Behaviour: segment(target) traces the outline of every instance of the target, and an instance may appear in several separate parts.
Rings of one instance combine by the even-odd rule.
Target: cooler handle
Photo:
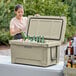
[[[32,48],[32,46],[24,46],[24,48]]]
[[[52,61],[56,60],[57,63],[57,46],[56,45],[55,57],[53,57],[52,52],[53,51],[51,47],[50,49],[51,61]]]

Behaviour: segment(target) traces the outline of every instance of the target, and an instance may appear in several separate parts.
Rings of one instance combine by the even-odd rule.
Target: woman
[[[19,4],[17,5],[16,5],[14,10],[16,15],[15,17],[11,19],[10,24],[10,32],[11,36],[14,36],[14,39],[21,39],[22,37],[21,32],[26,32],[26,27],[27,21],[27,17],[23,17],[24,12],[23,7],[23,6]]]

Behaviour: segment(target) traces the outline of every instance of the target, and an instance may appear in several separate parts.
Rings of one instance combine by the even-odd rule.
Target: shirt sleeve
[[[10,29],[14,29],[14,23],[12,19],[10,22]]]

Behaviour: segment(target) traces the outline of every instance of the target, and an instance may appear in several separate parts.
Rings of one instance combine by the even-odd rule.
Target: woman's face
[[[19,8],[16,12],[15,10],[16,17],[20,19],[21,19],[24,13],[24,12],[23,8]]]

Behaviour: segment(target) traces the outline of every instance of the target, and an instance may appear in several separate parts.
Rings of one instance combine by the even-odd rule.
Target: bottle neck
[[[72,44],[71,40],[70,42],[69,40],[69,46],[73,45]]]
[[[73,43],[71,39],[68,44],[68,46],[69,48],[73,46]]]

